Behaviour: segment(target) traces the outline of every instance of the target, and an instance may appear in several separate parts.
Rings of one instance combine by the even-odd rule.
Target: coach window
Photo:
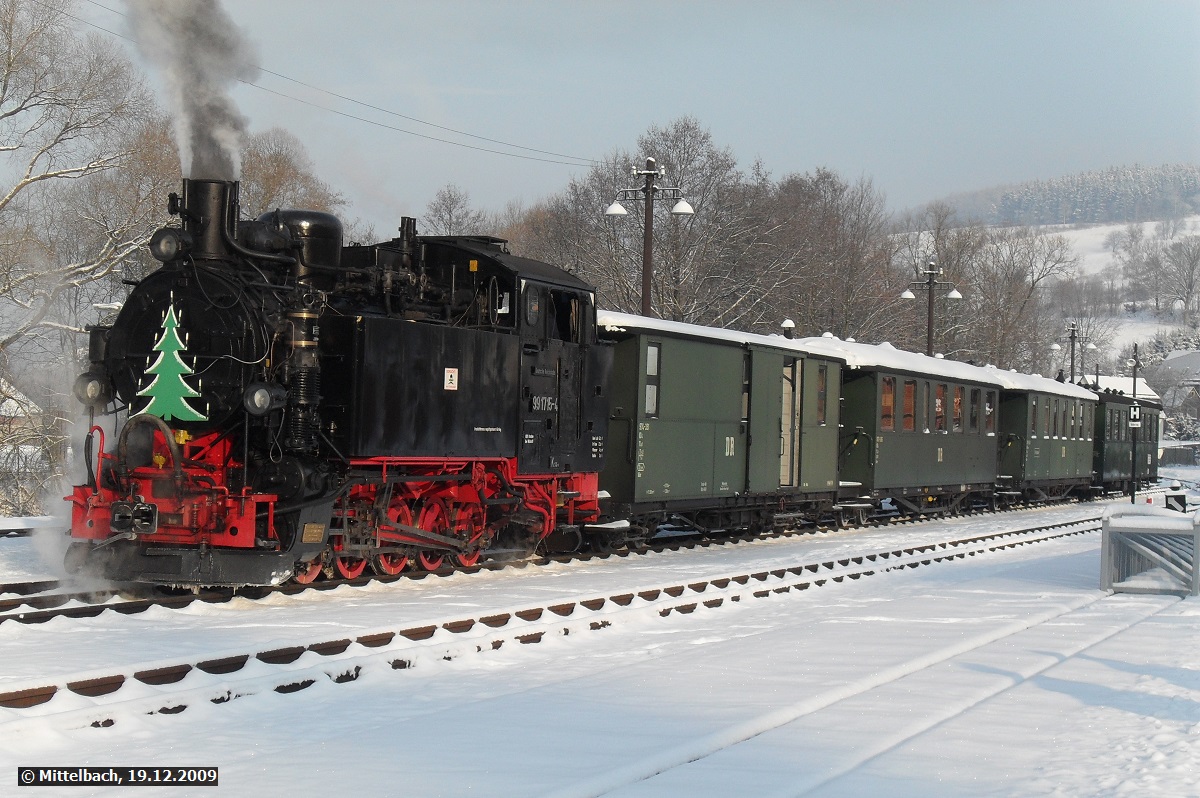
[[[645,401],[645,417],[657,417],[659,412],[660,355],[661,343],[648,343],[646,349],[646,378]]]
[[[947,385],[938,383],[936,387],[935,392],[934,415],[934,427],[935,431],[942,432],[946,431],[946,417]]]
[[[828,369],[828,365],[819,365],[817,373],[817,424],[821,425],[825,425],[827,420],[827,391]]]
[[[1061,437],[1066,438],[1068,437],[1068,405],[1070,404],[1066,399],[1062,400],[1061,415],[1061,423],[1060,427],[1061,433]]]
[[[916,381],[908,380],[904,382],[904,384],[902,427],[903,431],[915,431],[916,427],[915,423],[916,399]]]
[[[751,354],[747,351],[743,356],[742,395],[741,403],[742,407],[742,423],[748,423],[749,419],[749,412],[751,385]]]
[[[953,395],[953,432],[963,432],[963,403],[964,387],[955,385]]]
[[[1052,411],[1050,399],[1047,397],[1043,397],[1045,403],[1043,417],[1043,438],[1049,438],[1051,426],[1050,420]]]
[[[1093,437],[1094,423],[1094,408],[1091,404],[1085,406],[1085,414],[1086,418],[1084,432],[1085,439],[1090,441]]]
[[[922,400],[920,415],[923,431],[927,434],[930,430],[930,422],[929,418],[930,406],[930,383],[927,381],[923,383]]]
[[[883,377],[881,403],[881,431],[894,431],[895,427],[894,422],[895,382],[895,377]]]
[[[975,388],[970,390],[969,415],[969,431],[975,433],[979,433],[980,409],[980,405],[982,394],[982,390]]]
[[[1030,431],[1030,435],[1033,439],[1037,437],[1038,425],[1038,404],[1039,400],[1037,396],[1033,396],[1031,400],[1030,420],[1031,420]]]
[[[985,393],[984,416],[984,432],[990,435],[995,433],[995,419],[996,395],[994,391],[989,391]]]
[[[1053,417],[1051,431],[1051,436],[1057,438],[1059,435],[1059,401],[1056,397],[1053,402]]]

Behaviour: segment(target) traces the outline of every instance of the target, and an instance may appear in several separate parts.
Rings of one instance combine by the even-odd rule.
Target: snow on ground
[[[0,779],[14,779],[17,765],[220,766],[220,794],[727,796],[1200,795],[1200,608],[1197,600],[1100,592],[1098,532],[1015,549],[662,618],[652,612],[605,630],[396,670],[381,661],[350,683],[320,682],[297,694],[257,694],[216,706],[205,702],[176,715],[118,714],[112,728],[68,728],[49,719],[0,720]],[[1097,514],[1093,504],[650,556],[447,578],[189,610],[52,622],[39,626],[0,623],[0,689],[42,675],[255,645],[259,649],[386,626],[392,628],[510,608],[804,561],[942,536],[948,527],[964,536]],[[0,539],[0,574],[33,572],[30,539]],[[111,795],[114,789],[78,787],[38,795]],[[1195,469],[1172,473],[1194,479]]]
[[[1106,241],[1112,234],[1124,231],[1130,225],[1124,224],[1107,224],[1077,227],[1066,225],[1045,227],[1046,231],[1061,235],[1068,240],[1078,261],[1078,272],[1080,276],[1097,275],[1114,263],[1114,256]],[[1111,319],[1118,329],[1111,343],[1114,350],[1119,350],[1136,342],[1143,343],[1151,340],[1159,333],[1169,333],[1182,326],[1170,317],[1156,318],[1153,311],[1143,309],[1133,313],[1118,315]],[[1200,229],[1200,216],[1191,216],[1183,220],[1182,227],[1184,234],[1193,234]],[[1139,224],[1147,239],[1153,239],[1157,222],[1148,222]]]
[[[1047,231],[1064,236],[1072,244],[1073,250],[1079,261],[1079,275],[1098,274],[1114,262],[1112,252],[1106,241],[1112,234],[1122,232],[1128,228],[1129,224],[1104,224],[1106,225],[1076,226],[1063,225],[1045,227]],[[1200,216],[1191,216],[1184,219],[1181,228],[1188,234],[1200,229]],[[1157,222],[1146,222],[1139,224],[1146,239],[1153,239]]]
[[[1169,335],[1184,326],[1169,319],[1163,320],[1154,318],[1153,311],[1140,311],[1135,314],[1113,317],[1117,330],[1111,341],[1111,346],[1115,353],[1135,343],[1144,346],[1159,334]]]

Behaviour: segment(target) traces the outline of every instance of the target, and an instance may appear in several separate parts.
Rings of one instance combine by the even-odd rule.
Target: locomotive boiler
[[[407,567],[439,568],[448,557],[462,566],[549,546],[573,547],[600,517],[597,479],[605,454],[610,348],[595,343],[595,292],[573,275],[543,263],[513,256],[497,238],[419,236],[413,219],[404,219],[396,239],[368,246],[343,246],[341,224],[334,215],[281,209],[251,221],[238,221],[238,183],[187,179],[167,208],[180,222],[155,233],[149,247],[161,266],[135,285],[113,324],[90,329],[89,366],[74,388],[93,415],[117,414],[115,433],[93,422],[85,439],[86,480],[74,488],[68,569],[94,571],[110,578],[176,585],[263,585],[328,575],[395,574]]]

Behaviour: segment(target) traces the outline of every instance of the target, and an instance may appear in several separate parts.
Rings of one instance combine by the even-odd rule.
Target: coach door
[[[745,353],[743,384],[743,419],[748,428],[748,444],[745,448],[747,460],[746,466],[747,488],[749,492],[775,492],[780,485],[780,467],[777,459],[780,449],[781,412],[780,393],[781,372],[785,358],[777,352],[750,350]]]
[[[780,431],[780,460],[779,487],[796,487],[799,483],[800,474],[801,436],[801,398],[803,394],[803,372],[800,361],[794,358],[786,358],[782,363]]]

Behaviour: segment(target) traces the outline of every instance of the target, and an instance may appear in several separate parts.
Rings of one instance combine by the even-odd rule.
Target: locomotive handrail
[[[85,440],[85,464],[87,472],[88,484],[93,490],[94,495],[99,493],[98,475],[102,470],[102,459],[104,454],[105,432],[99,425],[93,425],[89,430]],[[97,433],[100,437],[100,450],[97,458],[96,471],[93,472],[91,463],[93,435]]]
[[[136,427],[148,424],[157,428],[163,435],[171,455],[173,472],[176,479],[182,481],[183,477],[182,465],[183,459],[182,453],[171,429],[161,418],[145,413],[139,413],[129,418],[121,431],[118,441],[118,455],[121,464],[127,468],[128,438],[129,432]]]

